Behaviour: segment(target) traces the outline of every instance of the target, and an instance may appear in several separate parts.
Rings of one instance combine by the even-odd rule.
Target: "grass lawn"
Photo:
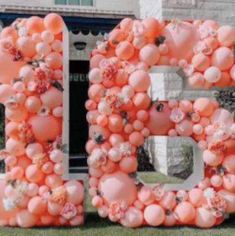
[[[213,229],[205,230],[200,229],[191,227],[179,227],[167,228],[159,227],[161,228],[146,227],[134,229],[125,228],[117,224],[112,223],[106,219],[101,219],[97,214],[95,210],[90,204],[90,200],[91,199],[87,198],[86,203],[87,212],[85,225],[81,227],[57,228],[43,228],[27,229],[11,228],[7,227],[3,228],[0,228],[0,236],[187,236],[235,236],[235,215],[231,216],[222,226],[217,227]],[[157,179],[157,183],[174,183],[179,182],[179,179],[166,176],[156,172],[151,175],[142,172],[141,177],[150,183]]]

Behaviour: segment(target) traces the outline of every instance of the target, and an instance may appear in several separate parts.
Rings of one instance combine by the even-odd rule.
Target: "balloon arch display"
[[[185,22],[181,21],[161,22],[150,18],[142,21],[129,19],[125,19],[109,34],[104,42],[99,43],[92,53],[90,63],[91,70],[89,74],[90,86],[88,91],[89,99],[85,105],[88,111],[87,120],[90,125],[87,146],[89,173],[89,193],[92,197],[92,205],[96,207],[101,217],[108,217],[111,221],[118,222],[127,227],[137,227],[147,225],[154,226],[195,225],[206,229],[222,223],[229,213],[235,212],[235,134],[234,115],[220,107],[217,101],[206,98],[199,98],[194,101],[185,100],[179,101],[174,100],[152,102],[146,91],[151,87],[149,73],[151,67],[158,65],[180,66],[187,76],[189,86],[196,89],[209,89],[213,87],[232,87],[235,83],[234,53],[235,29],[229,26],[221,26],[213,21],[201,21]],[[0,157],[5,160],[6,168],[5,181],[1,181],[0,204],[0,225],[25,227],[42,226],[75,226],[83,223],[84,211],[83,205],[84,189],[82,182],[74,180],[65,181],[62,177],[64,171],[63,160],[64,156],[62,139],[63,97],[63,19],[52,12],[43,19],[35,16],[25,19],[18,19],[11,26],[4,28],[0,34],[0,102],[5,105],[6,126],[5,124],[6,140],[5,149],[1,151]],[[167,191],[157,183],[153,188],[136,183],[132,176],[137,170],[137,148],[143,144],[145,139],[151,135],[182,136],[192,137],[203,151],[203,160],[205,164],[205,178],[191,190]]]

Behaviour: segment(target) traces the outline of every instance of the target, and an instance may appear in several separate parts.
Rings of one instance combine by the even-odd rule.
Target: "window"
[[[93,0],[55,0],[55,4],[62,5],[71,5],[86,6],[93,6]]]

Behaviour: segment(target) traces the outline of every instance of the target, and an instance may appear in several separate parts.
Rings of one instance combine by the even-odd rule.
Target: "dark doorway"
[[[85,173],[88,171],[87,164],[87,155],[85,149],[86,142],[88,139],[88,124],[86,120],[86,114],[85,103],[88,98],[88,93],[87,95],[89,84],[88,80],[89,66],[89,61],[70,61],[70,87],[69,98],[70,102],[69,113],[70,118],[69,119],[69,140],[70,163],[70,173]]]

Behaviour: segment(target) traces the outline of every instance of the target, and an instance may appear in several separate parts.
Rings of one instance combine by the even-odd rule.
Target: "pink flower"
[[[120,202],[114,201],[116,202],[112,202],[109,207],[109,216],[112,218],[114,218],[118,220],[124,217],[126,211],[128,207],[126,203],[122,201]]]
[[[108,60],[102,60],[100,64],[101,71],[101,75],[103,79],[104,84],[106,82],[114,81],[116,75],[118,71],[118,67],[116,63],[112,61]]]
[[[171,112],[170,118],[174,123],[178,123],[182,121],[185,117],[185,113],[179,108],[173,108]]]
[[[207,208],[212,211],[215,216],[219,218],[220,217],[221,217],[225,214],[227,206],[227,203],[225,199],[221,196],[217,194],[216,193],[213,197],[209,198],[207,198]]]
[[[18,126],[19,136],[20,140],[23,142],[28,143],[26,144],[34,142],[35,138],[34,139],[34,134],[33,134],[31,125],[27,123],[24,122],[22,123]]]
[[[77,214],[77,209],[74,204],[70,203],[66,203],[61,212],[60,211],[60,215],[66,219],[66,220],[70,220],[74,218]]]

